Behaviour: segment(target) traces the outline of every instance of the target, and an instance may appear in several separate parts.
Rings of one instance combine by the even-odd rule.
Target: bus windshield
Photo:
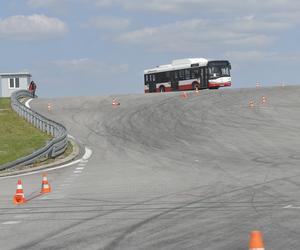
[[[221,62],[213,62],[215,63],[211,63],[208,68],[209,68],[209,73],[210,79],[213,79],[221,77],[229,77],[230,75],[230,65],[229,63]]]

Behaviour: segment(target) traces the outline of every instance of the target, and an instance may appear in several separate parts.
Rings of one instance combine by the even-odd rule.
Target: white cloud
[[[285,61],[293,62],[297,61],[298,63],[300,60],[300,54],[299,52],[291,53],[279,52],[269,51],[249,50],[251,51],[230,51],[225,53],[223,57],[230,58],[232,61],[239,62],[287,62]]]
[[[244,23],[249,23],[248,28],[244,30],[242,29],[243,23],[240,19],[239,24],[235,26],[230,21],[215,21],[196,19],[192,19],[163,25],[155,27],[149,27],[124,33],[118,36],[115,40],[118,42],[144,46],[151,50],[164,51],[181,51],[183,52],[208,49],[212,50],[219,49],[227,49],[233,47],[254,47],[267,45],[274,40],[271,30],[274,31],[275,28],[271,29],[270,32],[260,32],[261,26],[269,26],[262,21],[246,20]]]
[[[50,7],[55,6],[61,3],[64,0],[28,0],[27,3],[30,6],[36,8],[46,7]]]
[[[255,50],[252,50],[248,51],[230,51],[225,53],[224,56],[227,58],[231,58],[231,60],[236,61],[261,61],[274,60],[277,56],[278,58],[278,54],[274,52],[259,51]]]
[[[300,8],[300,2],[297,0],[247,0],[242,1],[238,0],[229,0],[225,1],[215,0],[149,0],[145,1],[135,0],[90,0],[100,7],[105,7],[115,5],[121,6],[125,9],[130,10],[139,10],[156,12],[181,13],[200,13],[204,11],[215,12],[228,12],[232,13],[238,11],[242,13],[249,11],[259,12],[263,13],[271,11],[283,11],[287,12],[294,11]]]
[[[69,72],[78,74],[79,73],[83,74],[96,75],[107,75],[117,73],[122,73],[127,72],[129,68],[127,64],[116,64],[112,65],[89,58],[77,58],[79,59],[62,60],[58,60],[53,62],[53,64],[60,68],[61,70]]]
[[[56,18],[48,17],[43,15],[33,14],[35,15],[27,16],[22,15],[12,16],[7,18],[0,21],[0,37],[5,39],[26,40],[32,40],[48,38],[53,38],[58,37],[64,35],[68,31],[68,27],[64,22]]]
[[[292,29],[300,23],[300,0],[246,0],[242,1],[238,0],[229,0],[225,1],[215,0],[150,0],[146,1],[134,0],[88,0],[100,7],[110,7],[117,6],[129,11],[134,11],[155,12],[159,15],[169,14],[183,17],[186,15],[190,15],[190,20],[180,21],[160,25],[152,27],[150,26],[126,32],[114,38],[114,41],[127,44],[140,45],[151,50],[166,51],[188,52],[197,49],[207,50],[208,49],[220,48],[227,50],[233,47],[255,49],[269,45],[281,36],[282,32]],[[96,19],[94,21],[94,28],[97,24]],[[103,28],[105,24],[98,26]]]
[[[112,5],[115,1],[113,0],[94,0],[96,5],[96,6],[101,7],[107,7]]]
[[[82,26],[87,27],[103,30],[119,30],[126,29],[129,25],[130,24],[130,20],[125,18],[120,18],[108,16],[101,16],[97,17],[93,17],[88,20],[87,23]]]
[[[235,19],[234,19],[229,23],[227,25],[227,29],[229,28],[237,31],[244,32],[252,32],[271,33],[281,31],[283,31],[291,28],[295,25],[288,19],[276,18],[268,16],[262,17],[258,17],[253,15],[251,16],[240,17]]]

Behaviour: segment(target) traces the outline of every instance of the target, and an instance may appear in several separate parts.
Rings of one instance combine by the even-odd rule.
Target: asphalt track
[[[180,93],[137,95],[125,95],[117,97],[121,105],[115,108],[111,106],[112,97],[84,97],[53,99],[38,99],[30,103],[33,109],[66,125],[71,134],[93,151],[92,157],[73,166],[49,172],[48,177],[53,190],[52,194],[40,196],[41,175],[37,174],[0,180],[0,249],[188,249],[237,250],[248,249],[248,233],[253,230],[262,230],[266,249],[275,249],[295,250],[300,248],[300,86],[254,89],[203,90],[199,96],[191,92],[186,100],[179,97]],[[28,203],[18,206],[11,204],[16,187],[17,178],[21,178]],[[249,100],[255,100],[255,108],[248,108]],[[267,104],[261,104],[261,96],[267,96]],[[52,112],[47,111],[47,103],[52,102]]]

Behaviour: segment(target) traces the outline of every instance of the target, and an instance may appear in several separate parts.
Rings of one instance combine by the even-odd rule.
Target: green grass
[[[11,109],[10,104],[10,98],[0,98],[0,165],[6,163],[13,161],[19,158],[30,154],[34,151],[42,147],[51,137],[37,129],[20,117]]]

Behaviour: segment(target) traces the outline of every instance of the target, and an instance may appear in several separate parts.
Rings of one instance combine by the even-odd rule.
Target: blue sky
[[[257,80],[263,85],[298,84],[298,72],[300,68],[300,51],[299,47],[300,35],[300,1],[294,0],[164,0],[1,0],[0,17],[0,49],[1,55],[0,72],[30,71],[38,85],[38,95],[46,97],[88,95],[101,95],[143,92],[143,70],[157,65],[170,63],[174,59],[190,57],[203,57],[211,59],[228,59],[232,64],[233,87],[254,87]]]

